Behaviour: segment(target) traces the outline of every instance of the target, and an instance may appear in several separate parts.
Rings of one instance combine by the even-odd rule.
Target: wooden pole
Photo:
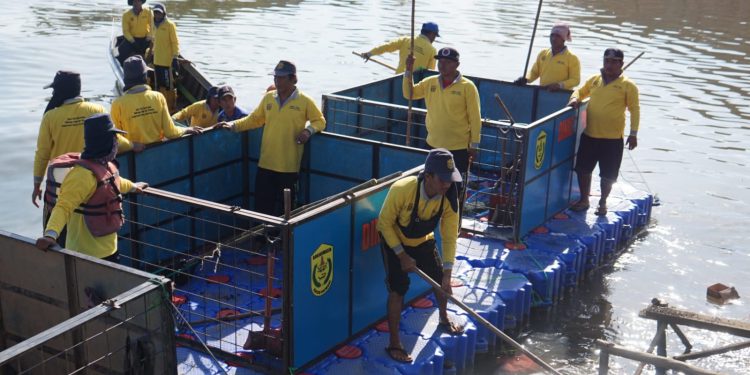
[[[419,268],[415,268],[414,272],[428,283],[436,290],[442,293],[452,302],[468,313],[470,315],[478,322],[504,341],[525,354],[537,364],[552,374],[562,375],[560,373],[548,364],[507,335],[501,331],[461,301],[453,296],[446,293],[438,283],[433,280]]]
[[[413,63],[412,65],[412,69],[408,72],[411,83],[409,93],[408,105],[407,118],[406,130],[405,135],[405,145],[410,147],[410,137],[412,120],[413,90],[413,84],[414,86],[413,77]],[[413,59],[415,31],[414,33],[415,23],[415,4],[416,0],[412,0],[411,13],[411,33],[410,52],[409,56]],[[407,79],[406,76],[407,73],[405,72],[403,79]]]
[[[636,57],[623,67],[622,71],[624,71],[631,65],[641,57],[645,52],[640,52]]]
[[[368,60],[385,67],[390,69],[394,71],[394,72],[398,69],[386,63],[380,61],[372,57],[371,56]],[[352,51],[352,55],[353,54],[362,58],[364,58],[364,56],[358,52]]]
[[[500,97],[499,94],[495,93],[494,96],[496,100],[505,113],[509,120],[511,125],[515,123],[514,119],[510,112],[508,108]]]
[[[689,375],[718,375],[718,373],[707,370],[682,362],[673,359],[627,349],[606,341],[600,340],[596,340],[596,343],[604,352],[605,348],[609,355],[614,355],[628,359],[643,362],[662,368],[667,368],[679,371]]]
[[[539,3],[537,11],[534,25],[531,39],[526,61],[524,68],[523,77],[525,78],[526,76],[532,50],[534,40],[539,18],[543,0],[540,0]]]

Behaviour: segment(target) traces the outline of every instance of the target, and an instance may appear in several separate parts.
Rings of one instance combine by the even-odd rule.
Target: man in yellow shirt
[[[178,138],[184,134],[198,134],[202,132],[201,128],[195,126],[187,128],[175,126],[169,114],[165,98],[161,93],[151,90],[146,83],[147,72],[151,71],[140,56],[136,55],[129,58],[123,63],[124,81],[124,94],[112,102],[111,112],[112,120],[117,127],[127,132],[127,138],[134,142],[148,144],[161,141],[165,138],[170,139]]]
[[[283,190],[287,188],[292,190],[292,199],[296,198],[296,185],[304,148],[311,136],[325,129],[326,122],[319,108],[312,99],[297,88],[296,66],[289,61],[281,60],[276,66],[273,73],[275,89],[267,92],[255,110],[249,115],[231,122],[220,122],[216,126],[237,132],[264,127],[257,173],[255,179],[255,211],[277,216],[283,214]]]
[[[217,123],[219,112],[221,108],[219,104],[218,93],[218,87],[214,86],[208,90],[205,100],[198,101],[183,109],[172,116],[173,121],[187,122],[190,126],[194,126],[204,128],[209,127]]]
[[[32,193],[32,203],[37,207],[42,194],[41,185],[49,162],[59,156],[71,152],[80,152],[84,145],[84,134],[83,127],[84,119],[94,114],[105,113],[105,109],[100,105],[84,101],[81,95],[81,81],[79,73],[70,71],[58,71],[55,76],[53,82],[44,88],[53,88],[53,94],[47,106],[40,126],[34,160],[33,175],[34,185]],[[133,149],[137,152],[143,149],[143,144],[133,144],[125,138],[118,135],[119,151],[124,152]],[[46,225],[50,210],[45,203],[43,215],[43,224]]]
[[[459,220],[457,183],[462,181],[461,174],[455,166],[451,153],[445,149],[438,148],[430,151],[424,165],[424,172],[417,177],[413,176],[403,178],[392,185],[385,199],[378,218],[377,228],[381,236],[381,248],[386,276],[387,296],[387,318],[390,336],[389,345],[386,349],[390,357],[399,362],[411,362],[412,358],[405,350],[400,340],[399,325],[404,296],[408,290],[410,281],[407,273],[417,268],[423,271],[439,284],[445,293],[452,294],[451,279],[453,263],[455,259]],[[438,302],[439,314],[439,324],[451,334],[460,334],[464,329],[450,319],[447,312],[447,298],[436,290],[435,295]],[[434,232],[439,227],[443,256],[442,261],[437,249]]]
[[[58,199],[45,229],[44,236],[37,239],[36,247],[45,250],[54,244],[63,228],[67,225],[68,234],[65,247],[88,255],[112,261],[117,261],[117,232],[124,221],[122,212],[121,193],[140,192],[148,185],[141,183],[135,183],[120,177],[116,165],[112,162],[116,156],[118,147],[115,134],[124,132],[115,128],[107,114],[96,114],[84,120],[84,129],[85,145],[78,161],[62,182]]]
[[[143,56],[151,41],[152,37],[153,14],[150,9],[142,7],[146,0],[128,0],[128,5],[133,7],[122,14],[122,27],[123,39],[121,43],[118,47],[118,59],[121,65],[129,57],[136,54]]]
[[[423,23],[420,35],[414,38],[414,55],[415,61],[414,65],[417,70],[426,69],[434,70],[436,65],[435,57],[436,49],[432,44],[436,38],[440,36],[438,25],[432,22]],[[406,68],[406,58],[410,54],[411,44],[411,37],[405,36],[396,39],[374,48],[368,52],[360,54],[367,62],[370,57],[382,54],[388,52],[399,52],[399,64],[394,74],[399,74],[404,72]]]
[[[178,72],[179,66],[177,60],[179,53],[179,40],[177,36],[175,23],[167,17],[166,9],[164,5],[160,3],[154,3],[152,9],[154,22],[153,39],[153,61],[156,79],[155,88],[164,95],[167,102],[170,113],[175,111],[177,95],[174,83],[174,73]]]
[[[577,86],[580,82],[580,63],[578,57],[571,52],[564,43],[572,40],[570,29],[568,25],[563,23],[558,23],[553,26],[549,36],[550,40],[551,48],[545,49],[540,52],[531,70],[526,77],[520,77],[514,82],[515,84],[524,85],[539,78],[541,87],[551,91],[556,91],[562,89],[570,90]]]
[[[457,68],[460,64],[458,51],[453,48],[446,47],[439,50],[437,55],[439,75],[427,77],[414,86],[412,74],[413,58],[407,58],[407,70],[404,75],[402,90],[405,98],[409,98],[412,91],[412,99],[420,99],[424,98],[427,111],[426,125],[427,131],[426,143],[428,148],[446,148],[452,153],[457,168],[465,174],[469,166],[469,157],[476,158],[481,136],[481,124],[480,103],[478,91],[474,83],[461,75]],[[459,191],[463,190],[459,185]]]
[[[620,49],[610,48],[605,50],[603,66],[601,73],[590,77],[582,86],[573,92],[569,105],[577,109],[581,100],[590,97],[586,112],[586,127],[580,138],[575,167],[581,193],[581,199],[570,208],[577,212],[589,209],[589,199],[593,168],[598,162],[600,173],[601,196],[598,204],[597,215],[606,215],[607,211],[606,201],[618,176],[624,147],[623,142],[626,108],[630,113],[630,132],[625,143],[631,151],[638,146],[637,135],[640,119],[639,93],[636,84],[622,73],[624,54]]]

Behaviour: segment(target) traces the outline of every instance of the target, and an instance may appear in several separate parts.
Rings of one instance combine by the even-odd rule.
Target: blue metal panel
[[[549,174],[542,176],[530,183],[525,185],[524,189],[522,207],[523,212],[521,218],[519,229],[519,233],[523,234],[527,233],[535,227],[540,225],[546,220],[545,209],[547,198],[549,178]]]
[[[571,197],[573,174],[573,160],[571,159],[554,168],[550,173],[549,200],[545,217],[549,217],[561,211],[569,206],[574,201]]]
[[[175,252],[186,252],[190,247],[190,237],[186,234],[190,233],[190,220],[183,218],[179,218],[164,224],[157,228],[149,229],[144,230],[141,234],[143,241],[140,250],[140,261],[150,264],[158,263],[161,260],[167,259],[173,257]]]
[[[347,205],[335,211],[327,213],[293,228],[294,247],[293,252],[293,299],[294,303],[293,326],[295,338],[305,338],[294,340],[294,359],[292,365],[297,367],[308,362],[333,346],[349,337],[349,312],[344,302],[349,300],[350,280],[349,267],[351,258],[350,249],[351,234],[347,229],[351,224],[351,207]],[[333,247],[333,280],[328,290],[320,296],[315,296],[312,291],[311,256],[324,243]]]
[[[571,110],[561,115],[555,119],[555,133],[553,138],[547,140],[553,143],[552,165],[556,165],[565,160],[573,157],[576,152],[575,145],[576,141],[575,116],[575,111]]]
[[[240,159],[242,156],[241,137],[230,131],[211,131],[199,137],[195,137],[194,142],[194,148],[196,151],[194,154],[194,164],[195,172],[199,172],[211,167],[221,164],[233,159]]]
[[[494,96],[495,92],[499,95],[509,110],[514,119],[518,123],[531,123],[532,119],[532,110],[531,106],[533,102],[534,92],[534,87],[530,86],[517,86],[510,83],[496,81],[476,78],[471,78],[475,83],[478,82],[478,89],[479,91],[483,118],[489,118],[495,120],[508,120],[507,116],[497,102]]]
[[[352,290],[352,332],[358,332],[384,315],[384,308],[387,295],[387,291],[384,283],[385,275],[376,224],[379,213],[389,189],[385,189],[377,193],[355,202],[354,207],[354,236]]]
[[[569,100],[571,93],[570,91],[562,91],[552,92],[544,90],[539,90],[539,94],[537,100],[536,119],[540,119],[557,111],[565,107]]]
[[[138,213],[137,222],[142,225],[153,225],[163,221],[168,220],[177,216],[170,212],[181,213],[187,213],[187,207],[185,204],[175,201],[152,197],[147,195],[144,195],[138,198],[142,206],[138,208]],[[180,194],[189,195],[190,193],[189,180],[184,179],[162,187],[164,190]]]
[[[424,163],[428,150],[408,149],[401,149],[382,147],[381,146],[379,154],[379,172],[377,177],[383,177],[396,172],[409,170]]]
[[[221,202],[233,196],[242,194],[243,190],[241,177],[242,165],[239,161],[212,171],[195,176],[194,197],[217,202]]]
[[[528,136],[525,171],[525,181],[529,181],[542,174],[547,172],[551,164],[551,151],[555,127],[555,120],[551,119],[536,126],[529,131]]]
[[[250,130],[246,132],[249,139],[249,150],[248,157],[252,160],[259,160],[260,156],[260,151],[263,132],[263,127],[258,129]]]
[[[130,173],[130,161],[133,154],[132,152],[126,153],[128,154],[117,156],[116,161],[119,165],[118,169],[119,169],[120,176],[131,180]]]
[[[157,185],[163,182],[180,177],[186,177],[189,173],[189,146],[190,138],[180,138],[159,145],[159,147],[147,148],[142,152],[136,155],[136,179],[147,182],[151,185]]]
[[[331,196],[342,192],[361,183],[362,182],[357,182],[311,173],[310,176],[310,187],[309,185],[310,202],[314,202]]]
[[[337,137],[313,137],[310,146],[311,151],[310,156],[310,169],[314,172],[323,172],[336,175],[345,176],[365,181],[371,178],[372,174],[373,152],[373,147],[367,144]]]

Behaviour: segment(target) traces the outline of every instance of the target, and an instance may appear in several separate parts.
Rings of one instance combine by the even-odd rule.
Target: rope
[[[169,304],[183,323],[179,325],[182,327],[187,327],[191,331],[193,335],[205,350],[207,354],[211,357],[224,374],[229,374],[224,368],[221,363],[213,354],[207,345],[200,337],[196,330],[192,327],[188,321],[181,312],[178,307],[171,302],[170,295],[168,291],[166,290],[166,286],[157,279],[153,278],[148,280],[148,281],[161,287],[161,290],[164,298]]]

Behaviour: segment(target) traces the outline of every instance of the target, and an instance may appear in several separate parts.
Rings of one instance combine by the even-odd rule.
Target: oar
[[[526,76],[529,63],[533,45],[534,40],[539,18],[543,0],[540,0],[539,3],[537,11],[534,25],[531,39],[526,61],[524,68],[523,77],[525,78]]]
[[[438,283],[433,280],[421,270],[415,267],[414,272],[434,288],[442,293],[451,301],[469,314],[480,323],[504,341],[525,354],[541,367],[553,374],[561,375],[558,371],[515,341],[497,328],[465,304],[453,296],[446,293]]]
[[[407,120],[405,136],[405,145],[410,147],[410,137],[412,120],[413,90],[414,83],[413,80],[413,71],[409,72],[411,83],[409,91],[408,105]],[[416,0],[412,0],[411,15],[411,33],[410,52],[409,57],[413,58],[414,54],[414,35],[415,13],[415,4]],[[406,79],[406,75],[405,73],[402,79]],[[413,63],[411,68],[413,69]]]
[[[494,96],[496,100],[507,116],[512,126],[515,122],[514,119],[511,114],[509,110],[503,101],[500,97],[498,93],[495,93]]]
[[[646,51],[639,53],[636,57],[623,67],[622,70],[623,71],[625,70],[642,56],[645,52]]]
[[[370,56],[368,60],[385,67],[390,69],[394,71],[394,72],[398,69],[390,65],[380,61]],[[366,58],[361,54],[357,52],[353,51],[352,51],[352,55],[353,54],[362,58]]]

